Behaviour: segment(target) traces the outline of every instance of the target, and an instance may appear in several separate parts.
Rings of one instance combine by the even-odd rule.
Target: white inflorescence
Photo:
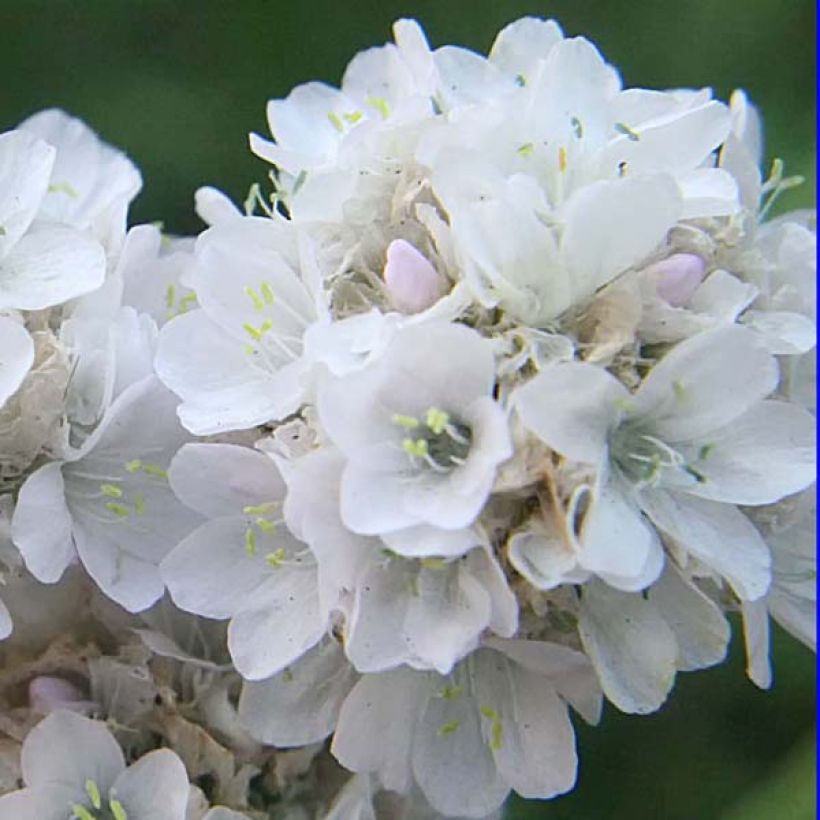
[[[168,820],[266,817],[266,800],[326,818],[393,816],[399,800],[441,817],[496,817],[508,793],[548,799],[574,787],[577,763],[571,712],[595,724],[605,699],[624,712],[646,714],[662,707],[678,673],[722,663],[731,633],[726,612],[741,612],[751,679],[767,688],[769,617],[815,648],[815,217],[803,211],[767,220],[774,198],[793,184],[778,161],[764,180],[759,115],[739,90],[727,106],[703,90],[628,90],[589,40],[565,37],[556,22],[525,18],[501,30],[487,57],[453,46],[431,50],[417,23],[397,21],[394,42],[355,56],[338,89],[312,82],[267,105],[271,139],[251,134],[251,151],[272,165],[268,185],[254,185],[242,212],[211,187],[197,192],[197,210],[210,227],[194,240],[165,237],[155,225],[126,228],[127,207],[142,183],[132,163],[62,111],[43,111],[0,137],[0,498],[1,637],[25,647],[16,681],[30,681],[28,706],[11,711],[22,736],[45,714],[21,746],[23,790],[0,778],[0,819],[41,816]],[[82,714],[105,718],[114,735]]]

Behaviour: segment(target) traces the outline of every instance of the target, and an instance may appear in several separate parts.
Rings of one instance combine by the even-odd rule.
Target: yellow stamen
[[[169,284],[166,289],[165,294],[165,301],[166,305],[169,309],[174,307],[175,299],[175,293],[176,289],[174,284]]]
[[[106,502],[105,507],[108,511],[121,518],[127,518],[130,514],[130,510],[123,504],[115,502]]]
[[[256,526],[264,533],[269,534],[275,531],[276,525],[272,522],[267,519],[259,517],[255,521]]]
[[[534,150],[534,145],[531,141],[527,143],[523,144],[517,148],[517,153],[522,156],[525,157],[531,156]]]
[[[79,804],[74,804],[72,807],[73,814],[73,818],[77,818],[77,820],[95,820],[94,816],[88,809],[83,806]]]
[[[244,293],[248,296],[252,303],[255,310],[258,311],[262,311],[264,308],[264,303],[261,297],[256,293],[254,289],[247,285],[244,289]]]
[[[384,98],[375,96],[369,96],[366,100],[367,104],[376,109],[383,119],[387,119],[390,114],[390,110],[388,102]]]
[[[269,282],[265,281],[260,283],[260,290],[262,294],[263,298],[266,303],[270,305],[274,303],[274,294],[271,286]]]
[[[402,448],[409,456],[421,458],[425,457],[428,453],[428,445],[426,440],[422,439],[413,440],[409,438],[405,438],[402,443]]]
[[[436,435],[440,435],[444,430],[450,419],[449,415],[445,411],[432,407],[426,411],[425,421],[428,428]]]
[[[458,720],[452,720],[447,722],[440,727],[438,731],[439,736],[444,737],[450,735],[454,733],[458,730],[460,723]]]
[[[343,114],[344,119],[350,124],[354,124],[360,121],[364,115],[359,111],[356,111]]]
[[[562,173],[566,172],[568,163],[567,158],[567,154],[566,150],[563,146],[559,148],[558,155],[558,160],[560,172]]]
[[[128,820],[126,812],[121,802],[113,798],[109,800],[109,804],[114,820]]]
[[[100,792],[96,783],[93,780],[89,779],[85,781],[85,790],[88,795],[93,807],[96,809],[100,809],[102,804]]]
[[[419,420],[412,416],[400,414],[394,414],[391,418],[392,423],[396,424],[396,425],[406,429],[416,429],[420,424]]]
[[[451,685],[446,685],[439,691],[438,696],[445,700],[454,700],[463,692],[463,687],[458,685],[450,686]]]
[[[331,111],[327,115],[328,119],[334,128],[336,130],[341,133],[344,131],[344,125],[342,121],[336,113]]]
[[[280,567],[284,560],[286,554],[284,548],[279,548],[273,552],[269,553],[265,556],[265,560],[268,565],[275,569]]]
[[[132,474],[138,472],[142,467],[142,463],[140,459],[134,459],[130,461],[125,463],[125,467],[126,471]]]
[[[446,567],[447,563],[445,559],[438,557],[429,557],[425,558],[422,558],[420,562],[423,568],[435,570],[440,570]]]
[[[147,475],[158,478],[167,479],[168,475],[166,470],[157,465],[151,464],[142,464],[142,471]]]
[[[111,484],[101,484],[100,487],[102,494],[110,498],[120,498],[123,496],[123,492],[121,488],[115,485]]]
[[[271,512],[275,510],[277,506],[277,502],[268,502],[258,505],[249,505],[242,508],[243,514],[250,515],[263,515]]]
[[[248,557],[253,557],[256,552],[256,533],[250,526],[245,533],[245,550]]]

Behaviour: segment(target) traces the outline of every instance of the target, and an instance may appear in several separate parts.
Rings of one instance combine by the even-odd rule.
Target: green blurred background
[[[267,168],[247,152],[247,132],[265,132],[264,106],[269,97],[284,96],[293,85],[316,78],[337,84],[348,59],[358,50],[386,41],[394,18],[411,15],[421,20],[433,45],[456,43],[486,52],[498,28],[524,14],[556,17],[569,35],[587,35],[621,71],[625,84],[652,87],[712,86],[724,100],[734,87],[743,87],[764,112],[768,158],[783,157],[788,172],[806,175],[807,184],[785,196],[780,208],[815,205],[815,6],[812,0],[554,0],[448,0],[405,2],[390,0],[313,0],[300,5],[272,0],[201,0],[182,2],[127,0],[0,0],[0,121],[6,129],[43,107],[60,106],[79,116],[129,154],[142,169],[146,187],[132,210],[133,222],[162,220],[169,232],[196,232],[202,227],[192,211],[193,190],[201,184],[214,184],[241,202],[251,182],[264,177]],[[659,714],[641,718],[622,715],[609,707],[599,728],[579,727],[580,771],[578,788],[570,796],[548,803],[513,801],[508,817],[562,820],[799,820],[815,817],[814,655],[779,631],[774,642],[775,684],[771,693],[758,692],[744,677],[741,641],[735,639],[730,663],[718,669],[681,676],[669,703]]]

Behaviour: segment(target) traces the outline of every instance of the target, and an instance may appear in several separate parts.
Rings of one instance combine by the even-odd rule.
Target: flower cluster
[[[595,724],[605,698],[623,712],[646,714],[663,706],[678,673],[721,663],[729,640],[728,611],[742,612],[752,680],[768,687],[768,617],[815,647],[815,216],[804,211],[766,220],[775,198],[794,183],[778,161],[764,180],[759,115],[739,90],[726,106],[705,90],[624,89],[617,72],[584,37],[567,38],[555,22],[525,18],[500,31],[487,57],[452,46],[431,50],[415,22],[395,23],[395,42],[357,54],[338,89],[312,82],[267,105],[272,140],[251,134],[251,150],[272,165],[268,186],[254,185],[242,211],[212,187],[197,191],[196,210],[209,227],[194,240],[167,238],[154,225],[125,229],[126,209],[140,182],[131,163],[65,114],[45,111],[0,138],[6,196],[0,200],[0,493],[9,533],[1,555],[14,585],[78,583],[101,638],[67,677],[43,678],[51,648],[29,660],[32,680],[62,707],[28,734],[22,749],[23,790],[0,800],[0,819],[42,801],[42,816],[232,818],[215,800],[254,816],[264,791],[330,818],[375,817],[381,800],[401,800],[442,816],[492,817],[510,792],[545,799],[572,789],[578,768],[570,710]],[[67,703],[134,733],[131,769],[104,728],[64,709]],[[179,759],[150,745],[157,736],[181,754],[191,780],[206,772],[218,785],[196,803]],[[64,776],[51,750],[81,743],[89,758]],[[215,759],[203,767],[186,745],[196,731]],[[308,799],[293,775],[323,768]],[[80,675],[91,689],[69,696],[62,688]],[[112,680],[134,694],[112,703]],[[137,668],[145,687],[123,682]]]

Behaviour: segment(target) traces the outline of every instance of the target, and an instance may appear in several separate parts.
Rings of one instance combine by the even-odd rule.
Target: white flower
[[[319,564],[319,587],[324,609],[345,612],[344,641],[346,655],[360,672],[380,671],[403,664],[447,674],[454,664],[477,646],[486,628],[504,637],[512,637],[517,627],[517,605],[485,535],[475,529],[443,530],[423,524],[376,537],[356,535],[345,528],[338,509],[339,481],[345,464],[342,454],[327,447],[304,456],[282,469],[289,488],[284,514],[292,529],[309,544]]]
[[[492,346],[474,331],[461,325],[431,322],[398,330],[381,357],[369,366],[344,378],[326,378],[320,385],[318,397],[319,421],[348,460],[341,481],[341,516],[347,528],[363,534],[387,533],[424,523],[446,529],[461,529],[475,521],[492,487],[497,466],[512,453],[504,410],[492,400],[494,369]]]
[[[770,562],[767,548],[749,521],[733,506],[766,504],[801,489],[814,480],[814,421],[805,410],[782,401],[764,400],[778,384],[777,361],[757,345],[752,332],[735,326],[699,334],[676,346],[652,368],[634,396],[606,371],[584,363],[567,363],[546,370],[519,390],[513,399],[525,425],[545,443],[568,458],[596,466],[605,483],[594,493],[575,548],[578,565],[606,577],[639,575],[658,542],[640,510],[646,514],[660,531],[728,580],[741,599],[752,600],[763,595],[768,587]]]
[[[14,308],[28,310],[36,310],[55,305],[99,287],[105,276],[105,252],[98,242],[74,228],[54,222],[35,221],[48,188],[50,176],[55,159],[55,148],[26,132],[18,130],[0,134],[0,229],[0,309]]]
[[[524,797],[550,797],[572,788],[576,773],[574,737],[566,703],[572,704],[589,722],[598,722],[601,696],[587,659],[578,652],[553,644],[528,641],[495,641],[469,656],[446,677],[402,668],[361,678],[343,704],[331,749],[342,765],[357,773],[375,772],[386,789],[407,793],[414,779],[432,806],[446,815],[483,817],[500,806],[512,788]]]
[[[322,315],[318,282],[303,280],[297,270],[310,267],[307,246],[303,242],[298,250],[296,237],[284,223],[256,218],[241,218],[221,223],[202,234],[197,241],[194,266],[187,281],[195,292],[200,307],[178,316],[163,327],[160,335],[156,370],[162,381],[183,399],[178,412],[184,425],[198,435],[251,427],[285,416],[299,408],[308,390],[309,363],[302,357],[304,331]]]
[[[266,678],[282,670],[318,642],[326,630],[327,620],[319,605],[316,564],[309,549],[282,527],[280,508],[284,487],[278,471],[270,457],[246,448],[224,444],[189,444],[182,448],[173,460],[168,476],[177,495],[187,506],[210,519],[180,542],[161,563],[161,574],[177,606],[210,618],[230,618],[228,644],[236,669],[251,681]]]
[[[188,438],[176,419],[174,397],[150,376],[127,387],[112,404],[99,425],[78,451],[68,451],[62,460],[43,465],[30,476],[21,489],[12,522],[12,537],[32,574],[44,583],[56,583],[77,556],[102,591],[129,611],[146,609],[162,595],[164,588],[157,566],[162,558],[200,519],[177,501],[167,482],[166,470],[174,452]]]
[[[56,155],[50,178],[48,191],[41,204],[38,217],[42,219],[65,224],[83,231],[89,230],[106,248],[109,253],[117,251],[125,234],[126,219],[128,207],[142,187],[141,175],[131,161],[120,151],[102,142],[85,123],[57,109],[50,109],[39,112],[24,121],[17,127],[40,138],[56,148]]]
[[[7,820],[26,818],[48,820],[113,818],[117,820],[184,820],[189,788],[188,778],[182,762],[172,750],[162,749],[148,753],[127,769],[121,748],[102,722],[90,720],[69,711],[54,711],[29,732],[22,747],[21,766],[25,788],[0,797],[0,819]]]

